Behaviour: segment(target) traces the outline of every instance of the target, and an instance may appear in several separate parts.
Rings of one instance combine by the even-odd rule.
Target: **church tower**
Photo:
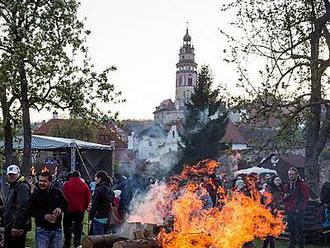
[[[195,85],[197,78],[197,65],[195,62],[194,46],[191,43],[191,36],[190,36],[187,27],[186,32],[183,38],[183,44],[180,50],[179,57],[179,61],[176,65],[177,69],[176,74],[176,92],[175,101],[176,109],[183,109],[185,103],[189,101]]]

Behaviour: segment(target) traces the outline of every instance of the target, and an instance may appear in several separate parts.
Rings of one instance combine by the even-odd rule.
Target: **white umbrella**
[[[248,174],[246,175],[250,174],[255,173],[259,175],[259,174],[263,173],[267,173],[271,174],[272,173],[276,175],[277,175],[277,171],[275,170],[273,170],[261,167],[252,167],[250,168],[249,168],[241,170],[234,172],[234,176],[237,176],[241,174]]]

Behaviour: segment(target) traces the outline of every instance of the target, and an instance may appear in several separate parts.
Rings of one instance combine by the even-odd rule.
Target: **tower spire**
[[[190,101],[190,97],[193,91],[197,78],[197,65],[195,61],[194,55],[194,48],[191,42],[191,36],[189,35],[188,22],[186,22],[186,32],[183,38],[183,45],[180,49],[179,58],[179,62],[176,64],[177,68],[176,79],[176,106],[180,109],[184,108],[184,104]]]
[[[190,43],[191,41],[191,36],[189,34],[188,27],[188,23],[187,21],[186,34],[184,36],[183,41],[184,39],[184,43]]]

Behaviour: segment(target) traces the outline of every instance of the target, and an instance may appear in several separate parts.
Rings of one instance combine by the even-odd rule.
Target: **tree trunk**
[[[319,157],[315,157],[315,155],[311,154],[311,150],[315,150],[314,149],[311,145],[306,144],[305,151],[305,167],[306,183],[308,184],[310,191],[310,196],[312,199],[316,199],[319,197],[320,193],[320,186],[319,182],[320,174],[320,168],[319,163],[318,161]]]
[[[322,74],[320,73],[319,64],[317,60],[319,56],[319,52],[320,32],[316,31],[312,33],[310,42],[311,50],[310,70],[311,82],[310,112],[308,118],[306,131],[305,150],[305,167],[306,181],[310,189],[310,195],[313,199],[318,198],[320,193],[319,188],[319,176],[320,178],[319,158],[320,152],[318,152],[318,148],[320,140],[321,114],[321,102],[322,98],[321,87],[321,78]],[[325,147],[323,145],[322,149]]]
[[[5,114],[3,114],[4,118],[4,139],[5,147],[4,151],[5,155],[5,167],[10,166],[8,165],[12,164],[14,151],[13,150],[13,139],[12,128],[10,120],[11,119],[7,116],[5,119]]]
[[[28,90],[28,84],[26,78],[26,74],[23,60],[20,65],[20,73],[21,95],[21,105],[22,113],[23,135],[24,143],[23,156],[23,160],[22,167],[23,171],[27,171],[30,169],[32,160],[31,159],[31,141],[32,137],[30,119],[29,107]]]
[[[0,95],[1,101],[1,107],[3,118],[4,141],[4,146],[5,163],[5,167],[9,166],[12,162],[13,158],[13,138],[10,114],[10,107],[8,104],[7,100],[6,91],[5,91]]]

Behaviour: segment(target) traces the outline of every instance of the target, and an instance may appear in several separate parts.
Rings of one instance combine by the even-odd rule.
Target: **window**
[[[181,75],[179,78],[179,86],[182,86],[183,84],[183,77]]]
[[[172,131],[172,137],[175,138],[175,131]]]
[[[192,86],[192,78],[188,78],[188,86]]]

